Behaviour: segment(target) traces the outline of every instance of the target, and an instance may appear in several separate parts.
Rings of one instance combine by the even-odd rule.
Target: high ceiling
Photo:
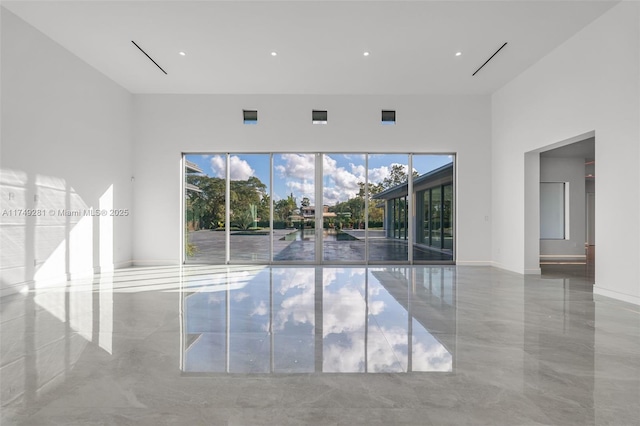
[[[489,94],[501,87],[612,7],[617,1],[271,1],[28,1],[3,1],[2,5],[133,93],[284,94]],[[504,42],[509,43],[475,76],[471,76]],[[135,42],[166,71],[166,76],[131,41]]]

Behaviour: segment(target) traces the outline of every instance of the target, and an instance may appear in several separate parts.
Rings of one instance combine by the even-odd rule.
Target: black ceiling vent
[[[243,120],[244,124],[257,124],[258,120],[258,111],[256,110],[243,110]]]
[[[131,42],[150,60],[166,75],[167,75],[167,72],[153,59],[134,41],[132,40]]]
[[[473,76],[475,76],[491,59],[507,45],[507,42],[505,42],[499,49],[480,66],[472,75]]]
[[[382,124],[385,125],[392,125],[396,123],[396,111],[394,110],[382,110],[381,118],[382,120]]]
[[[312,123],[315,124],[327,124],[327,111],[325,110],[313,110],[312,113]]]

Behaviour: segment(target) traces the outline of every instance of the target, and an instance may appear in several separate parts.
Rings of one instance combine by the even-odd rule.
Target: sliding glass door
[[[453,238],[454,234],[453,205],[453,155],[412,155],[414,172],[412,189],[415,196],[416,211],[415,220],[416,238],[413,247],[413,260],[418,261],[453,261]]]
[[[230,262],[254,262],[265,263],[270,261],[270,248],[271,244],[270,227],[270,154],[236,154],[229,156],[229,189],[230,207],[229,212],[230,238]]]
[[[316,225],[315,216],[315,181],[316,159],[314,154],[306,154],[287,153],[273,155],[273,179],[274,183],[273,196],[273,240],[273,260],[283,262],[304,262],[308,263],[316,261],[315,242],[315,229]]]
[[[184,257],[185,263],[226,263],[225,238],[226,196],[226,176],[225,172],[226,156],[222,155],[186,155],[184,161],[184,172],[185,176],[184,193]]]
[[[367,241],[368,249],[368,261],[372,263],[381,262],[408,262],[408,258],[407,207],[409,158],[409,154],[369,154],[368,159],[368,176],[371,199],[369,213],[369,229]]]
[[[224,154],[188,154],[184,156],[184,263],[250,263],[265,264],[276,263],[333,264],[449,262],[454,261],[455,218],[454,156],[441,154],[293,153],[228,153]]]
[[[366,258],[365,252],[366,220],[366,154],[323,154],[323,202],[319,213],[322,218],[322,233],[323,261],[330,263],[343,262],[364,262]]]

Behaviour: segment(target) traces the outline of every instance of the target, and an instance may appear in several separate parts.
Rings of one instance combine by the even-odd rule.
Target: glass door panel
[[[441,187],[437,187],[431,189],[432,208],[430,222],[431,220],[431,236],[430,245],[435,248],[441,248],[441,233],[442,229],[441,218],[441,213],[442,207],[441,203],[442,199],[441,194]]]
[[[274,220],[273,245],[274,249],[273,256],[273,261],[294,261],[315,262],[315,210],[316,206],[315,193],[315,154],[304,154],[286,153],[273,155],[273,179],[274,183],[273,194],[273,212]]]
[[[453,260],[452,252],[453,226],[453,190],[453,155],[420,154],[412,156],[412,164],[414,169],[413,180],[413,189],[417,202],[415,224],[416,236],[414,240],[413,257],[414,261],[426,261]],[[448,250],[444,250],[443,244],[447,237],[451,245]],[[443,234],[447,235],[443,239]],[[443,190],[445,195],[443,199]]]
[[[411,154],[413,169],[411,176],[407,173],[410,156],[406,154],[303,154],[291,153],[269,154],[189,154],[185,155],[184,255],[186,263],[249,263],[290,262],[315,263],[408,262],[410,241],[413,261],[453,260],[455,208],[452,155]],[[324,173],[316,175],[316,169],[322,163]]]
[[[225,206],[226,196],[225,186],[226,182],[225,178],[226,154],[210,155],[191,154],[184,156],[185,170],[185,209],[184,216],[185,220],[184,239],[185,263],[225,263],[226,259],[225,246]]]
[[[454,222],[453,217],[453,185],[445,185],[443,192],[443,240],[443,248],[447,250],[453,250],[453,226]]]
[[[269,189],[270,175],[270,154],[231,154],[229,159],[230,173],[230,260],[237,262],[259,262],[264,263],[270,261],[270,193]]]
[[[406,209],[408,154],[369,154],[368,159],[368,178],[371,197],[369,207],[368,254],[369,262],[388,261],[408,261],[407,241],[405,239],[406,218],[404,213]]]
[[[421,223],[421,239],[417,242],[427,245],[429,244],[430,230],[430,190],[424,190],[419,192],[422,194],[423,202],[423,209],[422,213],[420,217]]]
[[[399,202],[399,238],[406,240],[407,238],[408,221],[407,212],[407,197],[398,200]]]
[[[327,262],[361,262],[365,260],[365,199],[366,195],[365,186],[366,179],[365,154],[323,154],[323,203],[322,207],[323,229],[323,260]]]

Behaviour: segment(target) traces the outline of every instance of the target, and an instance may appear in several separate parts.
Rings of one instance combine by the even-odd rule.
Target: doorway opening
[[[539,264],[543,275],[565,275],[579,276],[593,282],[595,266],[595,186],[596,172],[595,135],[591,134],[587,137],[577,141],[542,151],[539,155]]]

